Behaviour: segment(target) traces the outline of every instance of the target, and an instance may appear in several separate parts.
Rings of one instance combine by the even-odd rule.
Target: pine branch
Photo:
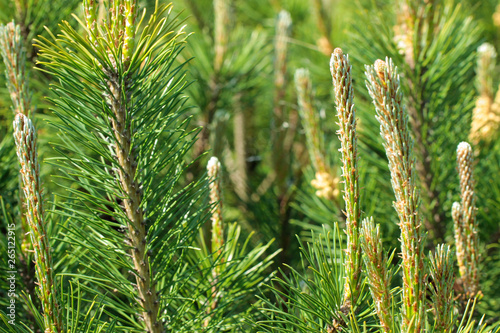
[[[211,182],[210,185],[210,204],[213,205],[213,210],[211,215],[212,225],[211,240],[212,238],[212,252],[220,255],[224,244],[222,209],[222,200],[221,177],[221,165],[216,157],[212,157],[209,161],[207,165],[208,176]]]
[[[31,111],[31,96],[28,87],[28,78],[25,67],[26,57],[23,48],[20,26],[12,22],[5,25],[0,25],[0,50],[5,66],[6,83],[8,88],[13,106],[13,110],[15,114],[23,114],[27,117]],[[24,208],[24,200],[21,188],[21,178],[19,178],[19,205],[21,213],[21,226],[23,231],[23,235],[26,235],[28,227],[26,223]],[[25,237],[22,237],[23,248],[30,248],[29,240]]]
[[[295,87],[297,91],[297,96],[299,108],[299,114],[301,118],[306,137],[307,147],[313,167],[316,171],[321,173],[326,172],[327,169],[324,155],[324,147],[321,130],[319,124],[319,116],[313,105],[313,98],[312,85],[309,72],[307,69],[301,68],[296,70],[294,78],[295,82]]]
[[[359,206],[359,186],[356,123],[356,115],[354,103],[354,95],[352,83],[352,69],[348,55],[344,55],[341,49],[337,47],[332,55],[330,66],[333,81],[336,104],[339,129],[337,133],[341,143],[342,174],[345,186],[344,191],[344,198],[345,204],[347,244],[346,255],[346,286],[345,301],[352,306],[356,304],[359,294],[361,279],[361,269],[362,265],[361,248],[359,240],[359,231],[361,220],[361,210]]]
[[[242,100],[242,93],[236,93],[233,99],[234,109],[233,124],[234,140],[235,162],[234,175],[230,176],[234,184],[234,189],[239,198],[244,202],[247,202],[249,198],[247,163],[247,127],[246,125],[248,121]]]
[[[220,73],[222,66],[227,50],[227,46],[229,38],[230,10],[230,0],[214,0],[214,11],[215,15],[214,20],[214,49],[215,53],[214,60],[214,71],[217,75]]]
[[[425,325],[424,283],[423,279],[425,274],[424,267],[423,252],[425,236],[419,213],[419,192],[416,186],[416,177],[415,160],[413,154],[413,142],[411,138],[408,123],[408,114],[403,103],[403,95],[397,70],[390,59],[385,61],[377,60],[374,66],[366,66],[367,87],[374,103],[377,115],[376,117],[380,124],[380,132],[384,142],[384,146],[388,158],[392,184],[396,198],[394,205],[400,220],[401,238],[403,281],[403,298],[402,313],[403,317],[402,330],[406,332],[421,332]]]
[[[445,64],[461,64],[465,67],[468,62],[463,58],[472,55],[470,48],[477,32],[475,28],[470,22],[470,18],[460,17],[459,11],[464,9],[452,2],[432,1],[412,1],[406,0],[401,3],[401,8],[398,14],[398,24],[395,28],[398,34],[395,38],[398,43],[399,52],[404,54],[406,65],[403,70],[407,87],[406,96],[408,100],[407,109],[413,134],[415,139],[416,167],[422,188],[423,204],[423,219],[426,229],[438,240],[443,240],[446,228],[446,217],[442,208],[444,199],[443,192],[444,188],[440,183],[445,170],[438,168],[436,137],[434,133],[440,133],[438,126],[446,125],[449,116],[444,116],[443,109],[452,107],[466,96],[467,90],[461,94],[457,93],[456,89],[467,89],[465,84],[460,85],[456,80],[457,74],[452,73]],[[450,37],[466,34],[468,38],[451,41]],[[439,45],[444,45],[443,40],[448,40],[449,49],[440,49]],[[437,97],[437,91],[447,92],[441,97]],[[443,119],[438,120],[435,115],[440,115]],[[436,89],[436,83],[442,87]],[[455,89],[450,87],[455,84]],[[464,32],[455,31],[460,29]],[[459,76],[465,77],[464,73]]]
[[[223,260],[222,256],[224,243],[224,227],[222,217],[222,203],[221,180],[221,165],[216,157],[212,157],[209,161],[207,165],[208,176],[210,181],[210,204],[214,207],[211,216],[212,223],[211,234],[211,251],[216,257],[221,259],[221,262],[212,268],[212,300],[207,311],[208,315],[212,311],[216,309],[219,295],[217,286],[220,276],[224,269]],[[205,326],[208,326],[209,318],[205,322]]]
[[[316,23],[320,33],[321,33],[321,37],[317,42],[321,52],[328,56],[332,54],[333,48],[329,35],[332,30],[330,25],[331,20],[327,13],[327,10],[322,0],[313,0],[313,7],[315,12],[316,18]]]
[[[14,112],[23,114],[27,116],[31,109],[31,97],[27,86],[28,76],[26,72],[26,56],[23,50],[23,46],[20,26],[11,22],[4,26],[0,25],[0,49],[6,68],[5,74],[7,79],[7,85],[13,105]]]
[[[283,125],[286,120],[286,109],[284,103],[286,93],[287,71],[288,43],[292,23],[290,14],[283,9],[278,15],[275,28],[274,53],[274,93],[272,126],[271,130],[272,160],[273,170],[275,177],[275,182],[277,189],[277,202],[280,230],[280,245],[283,250],[281,254],[283,264],[289,261],[289,252],[291,236],[290,233],[290,219],[289,195],[286,180],[289,169],[287,154],[289,151],[287,145],[287,139],[290,137]]]
[[[41,56],[48,61],[40,63],[44,69],[54,75],[60,83],[54,87],[57,97],[53,100],[61,122],[56,124],[66,136],[66,145],[56,147],[63,156],[56,163],[62,167],[67,178],[79,186],[66,188],[74,199],[63,202],[65,212],[74,212],[71,222],[69,242],[75,250],[85,248],[85,254],[74,253],[78,258],[85,257],[87,263],[84,276],[87,282],[99,286],[98,290],[87,289],[88,293],[103,293],[103,289],[113,291],[105,297],[107,308],[115,309],[121,323],[130,330],[146,330],[152,333],[167,329],[165,319],[175,322],[183,314],[167,313],[170,299],[175,297],[178,274],[184,274],[182,266],[183,249],[191,241],[205,211],[197,206],[205,193],[198,183],[179,187],[179,181],[186,168],[184,156],[193,145],[195,131],[188,130],[189,119],[185,117],[183,90],[185,86],[182,64],[176,64],[176,57],[182,49],[183,41],[178,39],[183,30],[176,32],[179,23],[167,15],[172,10],[170,6],[156,8],[147,25],[143,26],[134,20],[136,2],[116,0],[109,9],[105,21],[91,20],[86,30],[94,36],[86,38],[66,23],[61,24],[63,33],[52,40],[41,38],[37,45],[42,50]],[[87,12],[97,9],[88,7]]]
[[[146,247],[147,238],[146,224],[144,214],[140,185],[136,180],[137,168],[137,162],[131,146],[131,137],[132,129],[130,123],[126,118],[130,112],[126,104],[121,98],[129,93],[125,87],[128,83],[120,84],[116,76],[110,74],[108,83],[111,94],[107,101],[114,116],[111,120],[116,137],[115,152],[120,167],[117,171],[117,177],[123,191],[124,207],[128,220],[128,236],[131,241],[132,248],[131,253],[136,273],[136,279],[139,295],[139,301],[143,310],[143,319],[148,332],[162,332],[163,328],[157,317],[159,308],[159,303],[155,285],[155,278],[150,270],[149,256]]]
[[[18,157],[21,167],[20,171],[22,176],[24,196],[26,199],[26,215],[28,223],[30,236],[34,251],[35,266],[38,283],[38,295],[42,304],[45,333],[51,333],[63,332],[62,319],[59,307],[54,277],[50,243],[46,228],[45,212],[43,205],[42,189],[41,185],[36,140],[36,132],[31,120],[22,114],[17,114],[13,125]]]
[[[304,69],[298,69],[295,74],[295,86],[297,91],[297,95],[299,107],[299,113],[305,133],[306,139],[306,146],[313,166],[315,171],[315,179],[311,180],[311,185],[317,190],[316,195],[336,203],[339,193],[339,177],[335,177],[332,168],[326,165],[325,156],[325,150],[317,112],[313,105],[313,96],[311,79],[308,70]]]
[[[282,127],[286,119],[284,101],[286,90],[287,68],[288,40],[292,23],[290,14],[285,11],[280,11],[276,24],[275,51],[274,76],[274,99],[273,122],[272,140],[273,148],[273,157],[274,171],[276,174],[276,182],[281,196],[286,192],[285,185],[287,167],[284,146],[286,130]]]
[[[139,183],[137,179],[137,150],[131,146],[133,132],[131,114],[131,105],[129,86],[134,83],[118,73],[119,60],[112,56],[113,68],[104,68],[109,92],[104,96],[112,114],[110,118],[112,128],[115,136],[114,141],[110,148],[114,150],[114,155],[117,159],[119,168],[115,170],[115,179],[120,185],[124,208],[127,218],[128,237],[132,248],[130,252],[134,266],[138,293],[138,300],[143,311],[142,316],[147,332],[155,333],[164,331],[162,322],[158,321],[159,301],[156,288],[155,277],[150,269],[150,261],[146,246],[147,242],[147,232],[144,211],[144,204]],[[124,70],[128,69],[134,49],[136,28],[135,23],[136,16],[135,11],[136,5],[135,1],[127,0],[123,2],[115,1],[109,12],[108,28],[111,36],[110,44],[116,47],[123,43],[121,62]],[[88,16],[87,27],[90,33],[90,40],[101,37],[96,27],[95,14]],[[87,13],[96,13],[95,5],[91,0],[85,9]],[[93,36],[96,31],[98,36]]]
[[[14,113],[27,116],[32,113],[31,98],[31,94],[28,87],[28,75],[26,72],[26,58],[20,26],[12,22],[5,25],[0,25],[0,50],[5,66],[6,83],[10,94]],[[22,265],[20,274],[28,293],[38,305],[35,290],[36,289],[35,280],[33,275],[35,268],[30,252],[33,252],[33,246],[30,237],[30,228],[26,208],[26,199],[23,193],[23,178],[21,173],[19,173],[18,182],[19,189],[18,193],[19,199],[18,203],[21,219],[21,248],[22,250],[19,254],[19,259]],[[33,323],[34,319],[33,313],[29,312],[29,318]],[[10,150],[12,147],[5,147]],[[7,140],[6,136],[3,140]]]
[[[462,243],[457,246],[457,255],[460,255],[459,264],[462,279],[464,280],[464,286],[468,298],[473,298],[479,293],[479,252],[478,223],[476,217],[476,203],[475,184],[473,172],[473,154],[471,146],[465,142],[461,142],[457,148],[457,161],[460,183],[461,198],[459,223],[461,226],[455,229],[460,232],[460,236],[456,235],[456,239]]]
[[[461,217],[462,211],[461,206],[459,202],[454,202],[452,208],[452,217],[454,224],[454,230],[456,253],[460,276],[466,276],[466,269],[465,264],[466,266],[465,249],[465,244],[464,240],[465,230],[463,229],[462,216]]]

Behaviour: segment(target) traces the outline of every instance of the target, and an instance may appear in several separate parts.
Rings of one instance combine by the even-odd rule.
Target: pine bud
[[[494,140],[500,127],[500,89],[493,101],[494,90],[493,92],[493,78],[492,74],[495,70],[497,54],[493,45],[484,42],[478,49],[478,54],[476,71],[477,75],[476,83],[479,96],[476,101],[472,119],[471,128],[469,135],[471,142],[477,145],[481,140],[490,141]]]
[[[493,98],[493,80],[492,75],[494,71],[496,64],[496,60],[497,54],[494,46],[488,43],[484,43],[478,48],[477,61],[477,66],[476,70],[477,74],[477,82],[478,90],[481,96],[488,96]]]
[[[374,64],[374,67],[377,74],[382,83],[385,84],[385,79],[384,74],[386,70],[387,67],[386,62],[380,59],[377,59]]]

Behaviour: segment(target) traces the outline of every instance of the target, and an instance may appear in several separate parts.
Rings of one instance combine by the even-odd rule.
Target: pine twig
[[[281,228],[280,245],[283,249],[282,254],[282,262],[288,262],[288,253],[290,241],[290,225],[289,216],[290,212],[289,203],[289,197],[286,179],[288,174],[289,166],[287,162],[287,154],[289,151],[286,146],[287,134],[284,127],[285,119],[285,109],[284,102],[286,91],[288,40],[290,33],[292,23],[290,14],[284,10],[279,13],[276,24],[275,51],[274,76],[274,98],[273,121],[272,135],[273,155],[273,165],[278,196],[277,200],[277,204],[279,208],[279,220]]]
[[[222,202],[221,179],[221,165],[219,161],[216,157],[211,157],[207,165],[208,176],[210,183],[210,203],[212,207],[211,219],[212,223],[211,234],[211,252],[215,255],[214,259],[220,260],[212,270],[212,297],[210,305],[207,309],[207,314],[216,309],[218,302],[218,290],[217,285],[220,276],[224,268],[224,264],[222,256],[224,243],[224,229],[222,215]],[[209,325],[210,318],[207,318],[204,323],[205,328]]]
[[[417,60],[426,56],[426,52],[436,33],[434,18],[436,10],[435,0],[425,1],[415,1],[405,0],[400,2],[401,7],[398,17],[399,24],[395,28],[396,35],[395,37],[400,53],[404,55],[409,71],[405,72],[410,91],[407,97],[409,102],[407,109],[412,130],[415,140],[415,149],[418,158],[415,163],[417,173],[420,178],[420,182],[423,189],[422,193],[427,204],[422,206],[424,210],[423,222],[427,230],[433,234],[435,239],[442,239],[444,235],[445,216],[441,210],[440,193],[435,184],[436,176],[432,168],[431,143],[429,139],[431,126],[425,116],[429,107],[429,101],[424,95],[426,90],[424,75],[428,69]]]
[[[302,68],[296,70],[294,77],[299,109],[299,113],[305,133],[308,151],[315,170],[319,172],[326,172],[327,167],[326,166],[324,154],[324,146],[321,131],[319,124],[318,114],[313,105],[313,96],[312,87],[309,70]]]
[[[216,157],[211,157],[207,165],[208,176],[210,181],[210,204],[213,205],[213,210],[211,216],[212,226],[211,241],[212,252],[217,252],[220,256],[224,242],[223,230],[222,207],[221,175],[221,165],[219,161]]]
[[[215,150],[215,154],[220,154],[222,150],[224,135],[224,131],[219,130],[219,127],[222,127],[216,116],[218,108],[218,103],[225,84],[222,71],[224,62],[226,56],[230,30],[229,26],[231,21],[230,12],[230,0],[216,0],[213,2],[214,8],[214,37],[213,35],[214,46],[213,72],[209,82],[209,102],[205,110],[207,119],[206,124],[212,128],[204,128],[201,132],[202,137],[200,141],[201,153],[208,149],[206,145],[212,140],[212,146]]]
[[[231,22],[230,0],[216,0],[213,2],[214,8],[214,19],[213,42],[214,57],[213,62],[213,71],[208,81],[208,94],[207,98],[208,102],[203,111],[204,114],[203,127],[199,135],[200,136],[196,143],[195,150],[195,156],[197,157],[203,154],[208,148],[210,142],[212,142],[212,146],[220,151],[215,152],[219,155],[222,151],[223,139],[224,137],[223,132],[216,130],[219,126],[216,114],[221,96],[225,83],[223,76],[223,66],[226,56],[230,33],[229,27]],[[189,1],[187,5],[196,6]]]
[[[326,9],[322,0],[313,0],[313,6],[315,13],[317,26],[321,35],[320,39],[317,42],[319,48],[321,52],[328,56],[332,53],[333,47],[329,35],[331,28],[330,19]]]
[[[242,103],[242,93],[236,93],[233,99],[234,107],[234,115],[233,119],[234,133],[235,168],[234,173],[231,178],[234,184],[234,189],[239,198],[244,202],[248,202],[248,183],[247,160],[246,162],[247,154],[247,143],[246,138],[247,134],[246,119],[246,113]]]
[[[287,56],[288,50],[288,38],[290,33],[291,23],[291,17],[289,13],[285,11],[281,11],[278,16],[276,27],[275,52],[274,77],[274,106],[273,121],[274,125],[273,132],[273,156],[274,170],[276,174],[276,181],[281,193],[285,193],[286,163],[285,153],[283,149],[285,137],[285,130],[283,127],[285,120],[285,109],[283,105],[286,91]]]
[[[26,72],[26,56],[23,50],[21,31],[21,27],[13,22],[11,22],[6,25],[0,25],[0,50],[6,69],[5,68],[6,83],[13,105],[13,110],[15,114],[22,114],[28,117],[31,110],[31,96],[28,87],[28,76]],[[19,194],[19,204],[21,215],[21,226],[23,231],[23,235],[26,235],[28,227],[27,228],[24,207],[24,200],[21,185],[22,182],[20,177],[19,182],[20,189]],[[30,246],[28,238],[23,236],[22,241],[23,248],[29,248]]]
[[[122,192],[124,209],[128,221],[127,225],[128,235],[131,245],[131,255],[135,271],[139,305],[143,309],[142,317],[146,330],[151,333],[159,333],[163,331],[163,322],[158,320],[159,306],[159,296],[156,291],[155,277],[150,269],[150,262],[149,255],[146,250],[147,231],[140,187],[136,177],[137,171],[136,150],[131,147],[133,131],[131,127],[128,93],[129,82],[120,79],[117,61],[121,61],[126,70],[129,65],[130,59],[134,51],[136,33],[135,24],[137,3],[133,0],[114,0],[107,13],[107,27],[108,35],[100,38],[108,39],[107,47],[122,48],[121,59],[116,59],[112,54],[112,50],[106,50],[110,58],[111,68],[107,65],[102,65],[107,81],[109,91],[104,97],[113,115],[110,119],[114,134],[114,143],[112,150],[120,166],[114,174]],[[87,28],[91,35],[90,40],[99,37],[101,31],[96,23],[95,16],[87,20]],[[86,13],[97,13],[97,8],[94,1],[89,0],[84,3]]]
[[[137,168],[136,157],[132,154],[131,143],[131,133],[130,122],[127,122],[128,106],[121,98],[126,92],[126,87],[118,83],[115,77],[111,74],[109,82],[109,88],[112,93],[108,100],[115,118],[111,120],[115,136],[115,153],[121,168],[117,170],[116,177],[123,191],[124,207],[128,221],[128,236],[131,240],[132,248],[131,253],[136,274],[137,289],[139,294],[139,302],[144,311],[142,315],[147,331],[153,333],[159,333],[163,331],[163,323],[158,321],[159,297],[156,292],[156,285],[150,269],[149,256],[146,252],[147,229],[142,204],[142,197],[139,189],[140,185],[136,179]]]
[[[26,55],[24,51],[21,27],[13,22],[4,25],[0,25],[0,50],[5,66],[6,84],[8,88],[13,105],[13,110],[15,114],[22,114],[27,116],[32,112],[31,107],[31,96],[28,85],[28,75],[26,71]],[[36,287],[33,272],[35,266],[30,257],[33,247],[29,234],[30,228],[28,224],[25,207],[26,207],[26,199],[23,194],[23,183],[22,176],[20,173],[18,179],[19,190],[18,195],[21,226],[21,245],[20,262],[23,263],[20,275],[29,294],[35,303],[37,299],[35,293]],[[28,310],[29,317],[34,321],[34,317],[32,312]]]
[[[40,178],[40,167],[38,161],[38,157],[36,139],[36,131],[30,119],[22,114],[17,114],[13,124],[14,128],[14,134],[19,162],[21,166],[21,173],[23,184],[24,195],[26,202],[26,216],[29,228],[29,232],[34,251],[35,267],[38,284],[38,295],[42,303],[44,326],[45,332],[50,333],[63,332],[62,320],[55,285],[50,243],[46,228],[45,214],[43,204],[43,196]]]
[[[462,262],[461,267],[461,272],[464,283],[465,290],[468,298],[473,298],[479,293],[479,249],[478,228],[476,216],[476,204],[475,185],[473,173],[473,154],[471,146],[465,142],[461,142],[457,148],[457,162],[459,174],[461,195],[460,214],[460,230],[462,233],[456,238],[463,243],[460,246],[464,255],[462,259],[459,259],[459,263]]]
[[[436,248],[435,253],[429,253],[430,263],[430,274],[432,279],[431,283],[432,299],[432,303],[434,311],[434,331],[443,333],[450,332],[453,325],[453,319],[454,303],[453,299],[454,295],[454,283],[455,279],[454,274],[454,268],[451,251],[448,245],[441,244]]]
[[[4,61],[6,69],[7,86],[13,103],[13,107],[15,114],[19,113],[28,116],[31,108],[31,97],[27,86],[28,78],[26,71],[26,56],[23,50],[21,31],[20,27],[11,22],[4,26],[0,26],[0,51]]]
[[[230,10],[230,0],[214,0],[214,15],[215,13],[214,22],[214,49],[215,53],[214,60],[214,70],[217,76],[220,71],[227,51],[227,46],[229,39]]]
[[[454,202],[452,206],[452,217],[454,224],[454,230],[456,253],[459,271],[461,277],[466,275],[466,266],[465,268],[466,262],[465,251],[464,244],[465,246],[464,237],[465,231],[463,230],[462,217],[462,211],[461,206],[459,202]]]
[[[344,180],[344,198],[345,204],[347,244],[346,255],[346,291],[344,300],[353,306],[356,302],[359,295],[361,280],[361,268],[362,264],[361,249],[359,238],[360,219],[361,211],[359,205],[360,195],[358,179],[358,159],[357,148],[356,115],[354,103],[354,95],[352,83],[352,69],[348,55],[344,55],[341,49],[337,48],[332,55],[330,66],[333,82],[339,129],[337,133],[339,137],[341,144],[342,175]]]
[[[366,66],[367,87],[376,109],[376,117],[380,124],[380,129],[389,163],[392,185],[396,198],[395,207],[400,220],[399,226],[401,230],[402,263],[403,279],[402,332],[422,332],[425,324],[424,284],[423,280],[425,273],[424,269],[423,250],[425,237],[419,210],[419,192],[415,184],[417,177],[413,152],[413,142],[411,138],[408,123],[408,114],[403,103],[403,95],[397,70],[390,59],[385,61],[377,60],[374,66]]]
[[[315,195],[335,202],[339,194],[339,178],[334,176],[332,168],[328,167],[325,161],[325,153],[319,121],[317,113],[313,105],[313,97],[312,86],[309,71],[301,68],[295,72],[295,84],[297,92],[299,114],[301,118],[306,138],[306,144],[309,155],[315,171],[315,179],[311,180],[311,185],[317,190]]]
[[[361,236],[361,244],[363,251],[363,258],[368,282],[370,290],[375,307],[382,329],[384,333],[389,333],[393,332],[394,324],[394,319],[391,312],[392,306],[390,288],[392,273],[388,268],[388,259],[383,250],[382,241],[379,225],[375,225],[372,218],[365,218],[362,223],[362,227],[360,232]]]

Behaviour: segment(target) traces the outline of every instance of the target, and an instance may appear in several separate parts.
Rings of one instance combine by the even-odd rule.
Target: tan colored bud
[[[377,74],[381,81],[385,84],[385,74],[384,74],[387,67],[387,66],[386,62],[380,59],[377,59],[374,64],[374,67]]]
[[[327,37],[323,36],[322,36],[316,42],[320,52],[321,52],[326,55],[330,55],[332,52],[332,46],[330,42]]]
[[[330,200],[334,200],[338,196],[339,192],[338,188],[339,178],[334,178],[327,172],[316,172],[315,177],[316,178],[311,181],[311,185],[317,190],[316,192],[316,196]]]
[[[493,21],[495,26],[500,27],[500,4],[498,5],[497,5],[495,13],[493,15]]]

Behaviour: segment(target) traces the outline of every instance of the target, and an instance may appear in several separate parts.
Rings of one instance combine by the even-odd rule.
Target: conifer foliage
[[[497,176],[500,163],[498,72],[493,34],[483,31],[492,8],[451,0],[394,0],[345,2],[324,0],[175,0],[172,5],[153,0],[81,0],[63,1],[35,0],[0,0],[0,33],[1,68],[0,91],[0,333],[124,332],[267,332],[500,333],[499,244],[500,180]]]
[[[167,290],[175,284],[182,256],[181,248],[187,246],[204,212],[193,209],[202,192],[197,184],[191,184],[186,188],[178,187],[178,180],[186,165],[183,158],[193,142],[193,133],[187,129],[188,120],[183,115],[183,65],[174,62],[183,45],[182,31],[176,18],[168,16],[171,6],[158,5],[146,25],[142,26],[135,1],[115,1],[106,10],[104,20],[98,20],[99,4],[93,1],[85,1],[87,39],[65,22],[61,24],[62,32],[57,37],[40,39],[36,44],[40,49],[40,66],[60,81],[53,88],[57,96],[53,100],[61,121],[58,126],[70,145],[57,148],[64,157],[54,162],[64,168],[66,176],[77,184],[77,188],[70,188],[71,198],[61,209],[64,214],[73,214],[67,232],[75,251],[85,250],[77,255],[85,269],[83,274],[89,282],[88,291],[94,289],[97,294],[110,292],[105,301],[121,311],[120,322],[131,330],[145,330],[149,332],[162,332],[176,316],[167,309],[172,300]],[[127,300],[113,295],[126,295]]]

